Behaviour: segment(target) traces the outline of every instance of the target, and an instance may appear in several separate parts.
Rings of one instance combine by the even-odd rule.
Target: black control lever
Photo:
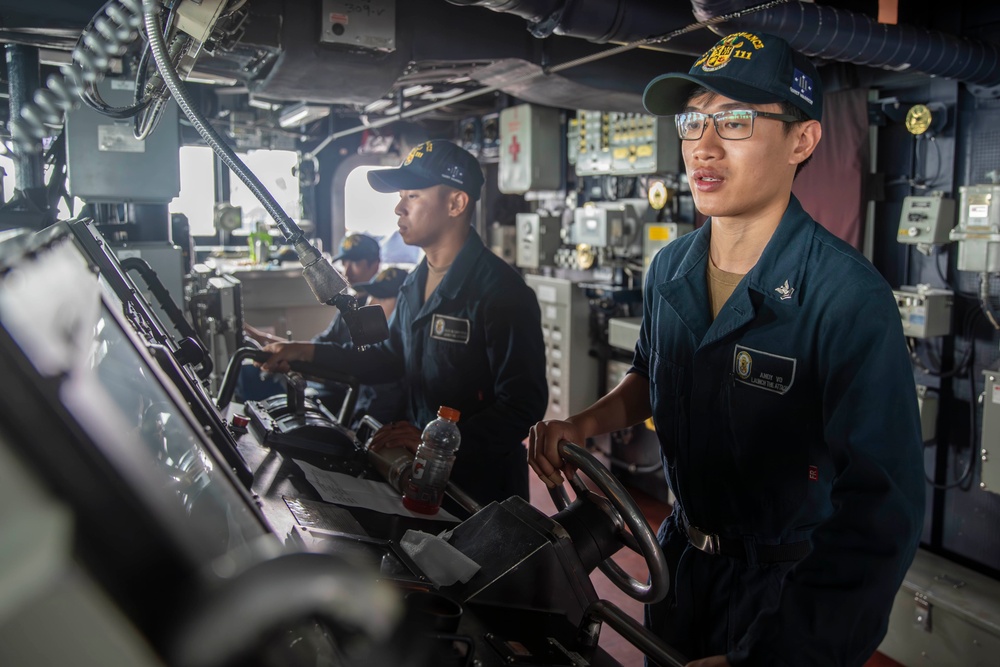
[[[225,409],[232,400],[235,391],[240,369],[244,360],[249,359],[262,363],[267,361],[271,357],[271,353],[250,347],[243,347],[236,350],[227,367],[216,401],[217,407],[221,410]],[[335,371],[326,367],[309,362],[297,361],[292,361],[288,363],[293,372],[319,377],[348,385],[351,397],[356,398],[360,384],[358,378]],[[353,406],[345,404],[346,408],[353,412]]]

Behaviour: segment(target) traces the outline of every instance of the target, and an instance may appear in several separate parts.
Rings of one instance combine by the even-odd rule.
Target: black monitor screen
[[[179,394],[154,363],[143,342],[126,321],[121,300],[96,277],[72,242],[63,242],[8,272],[0,284],[0,321],[43,378],[61,377],[60,400],[66,409],[141,499],[206,560],[246,550],[266,529],[219,460],[213,456],[204,432]]]

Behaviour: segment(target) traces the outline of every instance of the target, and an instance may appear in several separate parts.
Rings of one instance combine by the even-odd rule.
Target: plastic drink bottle
[[[412,466],[412,472],[406,485],[403,497],[403,505],[409,510],[424,514],[435,514],[440,507],[460,443],[460,434],[457,424],[460,414],[458,410],[442,405],[438,411],[438,418],[430,422],[425,428],[422,434],[422,441],[417,450]]]
[[[269,261],[270,255],[270,245],[272,240],[265,223],[258,222],[255,231],[248,236],[248,240],[250,261],[253,264],[263,264]]]

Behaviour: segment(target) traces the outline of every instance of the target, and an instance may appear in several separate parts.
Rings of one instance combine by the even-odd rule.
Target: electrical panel
[[[490,247],[494,254],[500,257],[510,264],[514,264],[516,260],[517,247],[516,238],[516,230],[514,226],[508,225],[503,225],[498,222],[494,222],[490,229]]]
[[[633,353],[639,337],[641,325],[641,317],[612,317],[608,319],[608,343],[613,347],[624,351],[628,353]],[[610,388],[618,383],[608,385]]]
[[[498,188],[504,194],[522,194],[531,191],[559,189],[562,181],[562,164],[560,112],[553,108],[523,104],[504,109],[500,112],[499,121],[500,144],[499,159]]]
[[[924,338],[949,335],[951,331],[951,325],[953,301],[953,291],[935,288],[923,284],[915,286],[903,286],[893,291],[899,310],[905,337]]]
[[[995,443],[1000,443],[1000,370],[987,370],[983,371],[985,377],[981,442],[980,458],[981,464],[980,488],[991,492],[1000,494],[1000,445]]]
[[[396,0],[323,0],[322,5],[320,42],[365,48],[382,52],[391,52],[396,50]]]
[[[679,138],[672,117],[661,117],[631,112],[604,112],[580,110],[570,122],[567,135],[571,145],[568,154],[578,176],[604,175],[633,175],[663,172],[683,172]]]
[[[904,200],[897,235],[897,242],[907,244],[944,244],[949,242],[949,234],[954,225],[955,217],[955,200],[941,196],[906,196]]]
[[[958,269],[964,271],[981,272],[1000,272],[1000,185],[960,186],[959,222],[949,235],[950,240],[959,242]]]
[[[589,331],[590,311],[588,300],[582,288],[568,280],[530,274],[526,276],[526,283],[535,291],[541,311],[542,332],[546,354],[546,375],[549,387],[549,403],[545,418],[563,420],[587,407],[597,399],[597,385],[598,367],[597,360],[590,355]]]
[[[68,188],[70,194],[89,202],[109,202],[168,203],[178,195],[180,186],[178,105],[172,103],[165,105],[158,125],[144,140],[133,137],[133,119],[115,120],[84,105],[67,113],[65,126]],[[134,79],[106,79],[97,85],[102,98],[111,106],[130,106],[134,100]]]
[[[516,266],[523,268],[536,268],[554,265],[556,252],[561,244],[561,217],[535,213],[517,213],[516,218]]]
[[[665,222],[661,223],[648,223],[644,225],[643,244],[643,271],[647,270],[653,257],[658,251],[684,234],[693,231],[694,225],[689,223]]]
[[[584,244],[595,247],[620,246],[625,236],[625,212],[623,208],[616,209],[599,206],[587,205],[574,210],[574,220],[571,230],[571,243],[576,244]]]

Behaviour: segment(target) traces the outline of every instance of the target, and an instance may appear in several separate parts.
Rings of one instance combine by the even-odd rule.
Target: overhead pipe
[[[734,20],[712,26],[714,31],[724,34],[737,30],[754,30],[775,35],[784,39],[794,48],[807,56],[899,71],[911,71],[989,87],[1000,85],[1000,48],[995,44],[959,37],[942,32],[905,25],[886,25],[859,13],[803,2],[790,2],[767,10],[748,13]],[[693,13],[699,22],[748,9],[751,3],[744,0],[692,0]]]
[[[811,3],[794,1],[761,11],[750,11],[757,2],[746,0],[691,0],[691,14],[679,3],[667,3],[657,0],[447,0],[453,5],[485,7],[497,12],[514,14],[528,21],[531,33],[541,38],[554,34],[602,42],[627,42],[670,31],[694,18],[701,22],[745,11],[739,18],[709,26],[722,35],[737,29],[755,30],[779,36],[807,56],[899,71],[913,71],[989,87],[1000,84],[1000,46],[908,25],[886,25],[859,13]]]
[[[479,6],[501,13],[513,14],[527,20],[529,32],[540,38],[558,35],[580,38],[599,43],[626,43],[669,32],[691,22],[692,15],[689,8],[682,3],[650,0],[447,0],[452,4],[464,6]]]

